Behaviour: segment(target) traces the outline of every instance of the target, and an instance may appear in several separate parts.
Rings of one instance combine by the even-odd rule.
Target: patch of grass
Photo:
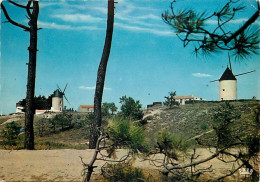
[[[142,170],[137,168],[134,168],[131,163],[120,163],[116,164],[108,164],[104,167],[103,168],[103,175],[106,180],[112,182],[141,182],[145,181],[145,177]]]
[[[37,143],[35,147],[37,149],[62,149],[66,148],[66,145],[62,143],[58,143],[50,141],[46,141],[41,143],[38,145]]]

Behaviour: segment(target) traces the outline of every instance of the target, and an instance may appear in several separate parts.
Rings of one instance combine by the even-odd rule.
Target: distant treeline
[[[52,97],[51,95],[47,98],[44,96],[39,95],[37,98],[35,95],[34,102],[34,109],[37,110],[35,109],[43,110],[47,110],[51,109],[52,103]],[[17,103],[19,105],[24,107],[25,108],[26,103],[26,99],[23,99]],[[24,110],[25,112],[25,109]]]

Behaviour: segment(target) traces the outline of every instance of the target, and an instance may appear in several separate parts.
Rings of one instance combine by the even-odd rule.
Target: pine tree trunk
[[[114,16],[114,0],[108,0],[108,11],[107,26],[105,43],[102,56],[98,70],[97,77],[95,94],[94,103],[94,120],[90,128],[90,133],[89,148],[94,149],[99,135],[98,133],[98,129],[101,125],[102,118],[101,113],[101,109],[102,99],[104,87],[106,72],[107,65],[109,57],[111,47],[113,30]]]
[[[34,103],[35,87],[36,68],[36,64],[37,44],[37,21],[38,17],[39,9],[38,1],[33,1],[33,9],[32,14],[29,14],[29,15],[31,19],[28,24],[29,24],[30,28],[30,46],[28,47],[29,53],[28,73],[27,86],[26,101],[25,122],[25,137],[24,148],[26,149],[33,150],[34,148],[34,134],[33,123],[35,111]]]

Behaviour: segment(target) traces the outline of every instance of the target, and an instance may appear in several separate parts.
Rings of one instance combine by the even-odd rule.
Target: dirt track
[[[33,151],[23,150],[0,150],[0,180],[9,181],[82,181],[82,177],[81,174],[83,167],[79,156],[81,156],[86,163],[90,161],[92,156],[93,150],[80,150],[67,149],[63,150],[37,150]],[[95,165],[99,166],[95,171],[99,173],[100,166],[105,163],[104,161],[96,161]],[[121,150],[117,153],[118,158],[119,157],[125,154],[125,151]],[[148,165],[148,162],[142,162],[142,165]]]
[[[92,156],[93,150],[82,150],[67,149],[63,150],[36,150],[32,151],[24,150],[0,150],[0,180],[9,181],[82,181],[82,177],[81,174],[83,167],[79,156],[81,156],[86,163],[90,161]],[[204,167],[208,167],[212,163],[215,169],[208,177],[212,176],[213,177],[220,174],[226,173],[231,166],[215,159],[208,163],[203,164]],[[148,170],[151,169],[157,169],[153,166],[149,165],[149,161],[142,161],[138,159],[134,162],[134,166]],[[201,156],[206,157],[212,154],[208,150],[204,149],[199,149],[198,151]],[[105,161],[96,161],[95,165],[100,166],[94,171],[99,172],[100,167]],[[120,157],[126,154],[126,150],[118,150],[117,157]],[[232,181],[231,179],[228,181]]]

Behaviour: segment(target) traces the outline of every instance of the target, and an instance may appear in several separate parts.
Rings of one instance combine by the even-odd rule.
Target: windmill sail
[[[218,79],[217,80],[213,80],[209,82],[215,82],[220,80]]]
[[[67,87],[68,83],[67,83],[64,89],[63,88],[63,92],[57,84],[58,89],[60,92],[64,97],[69,104],[70,105],[71,105],[66,96],[65,95],[65,91]]]
[[[251,73],[256,71],[257,70],[254,70],[240,74],[235,75],[235,76],[239,76]]]
[[[229,52],[228,54],[230,67],[231,73],[232,71],[232,69],[230,57]]]

